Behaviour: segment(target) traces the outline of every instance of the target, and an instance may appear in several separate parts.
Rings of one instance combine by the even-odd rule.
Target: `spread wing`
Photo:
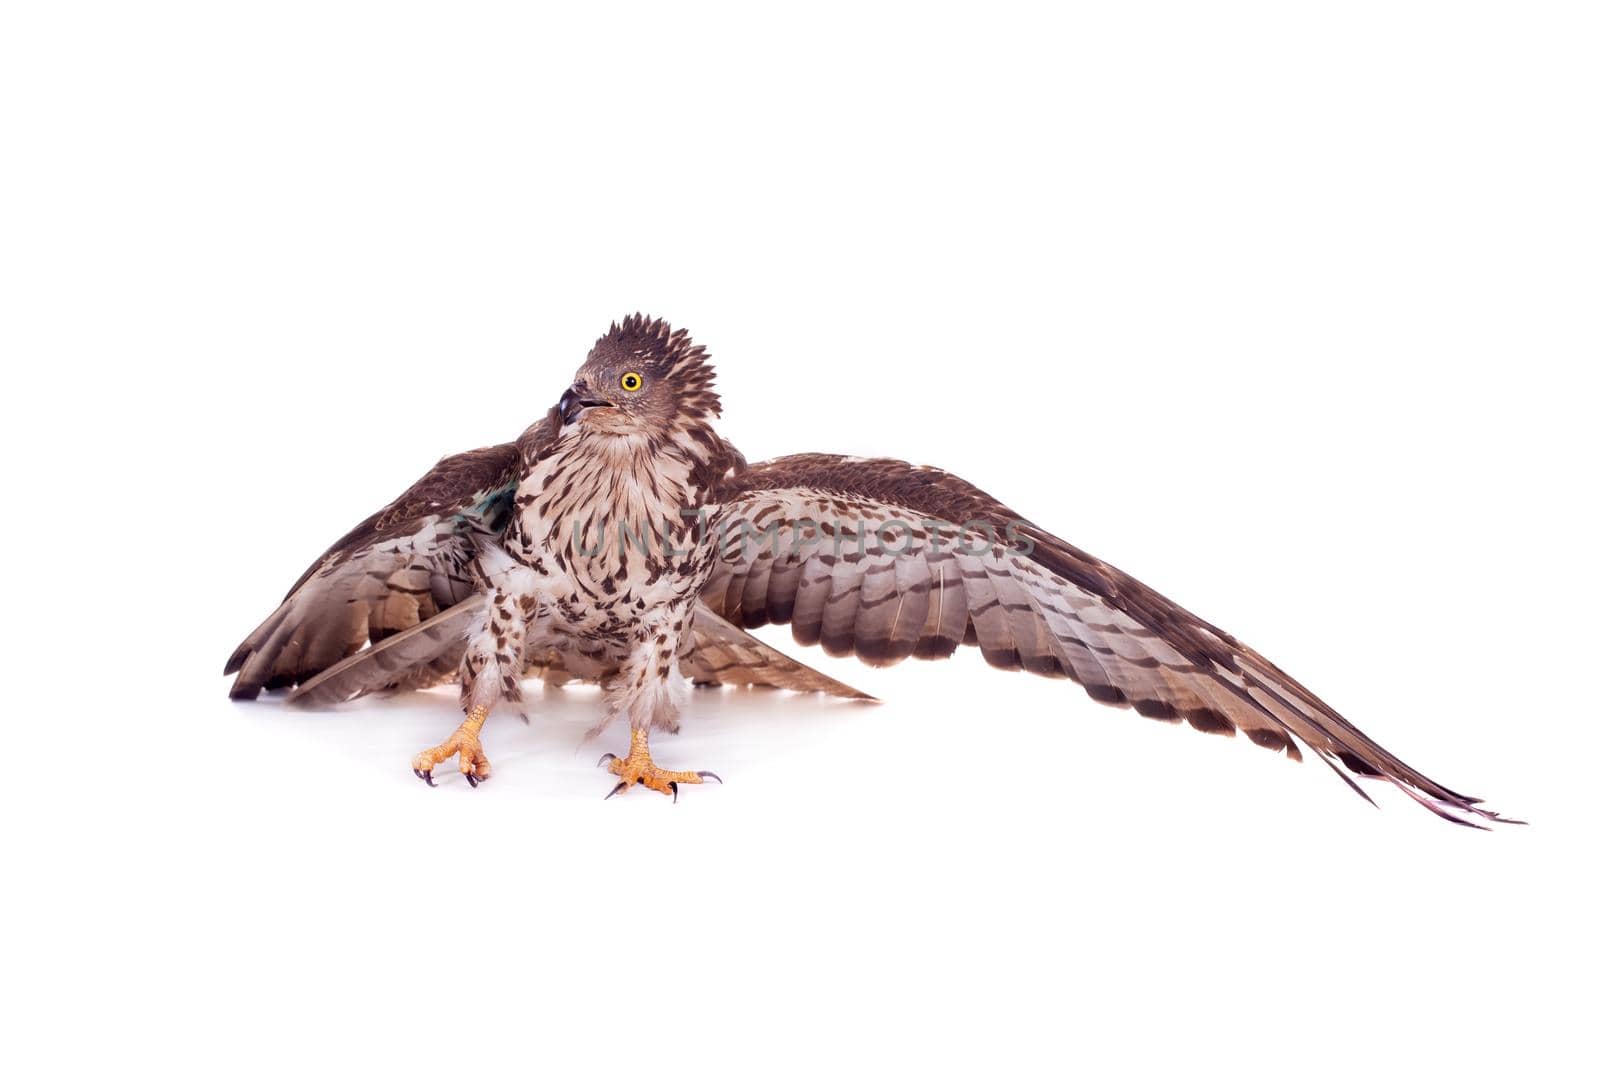
[[[1131,577],[1039,528],[962,479],[936,469],[891,461],[806,453],[752,466],[723,485],[719,560],[701,602],[739,627],[789,624],[798,642],[884,666],[914,657],[946,658],[960,645],[974,645],[992,666],[1073,679],[1098,701],[1132,707],[1144,717],[1186,722],[1203,733],[1244,734],[1257,744],[1300,759],[1299,740],[1366,798],[1350,775],[1388,779],[1413,799],[1445,819],[1471,825],[1466,816],[1505,822],[1475,799],[1441,786],[1394,757],[1276,666],[1242,643]]]
[[[511,514],[521,459],[519,444],[506,443],[446,457],[388,506],[369,517],[333,545],[295,583],[280,606],[247,637],[229,659],[224,673],[239,673],[229,695],[237,699],[254,699],[261,690],[295,686],[361,650],[412,628],[473,595],[478,589],[471,565],[476,553],[474,535],[497,534]],[[457,666],[443,650],[439,657],[440,678]],[[555,432],[548,420],[528,430],[530,434]],[[426,669],[414,676],[412,688],[426,680]]]

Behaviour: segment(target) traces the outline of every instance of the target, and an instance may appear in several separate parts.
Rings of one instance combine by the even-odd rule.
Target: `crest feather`
[[[645,354],[664,370],[665,377],[676,383],[682,395],[699,401],[697,405],[705,413],[721,415],[720,400],[713,387],[716,375],[704,346],[695,344],[685,329],[673,329],[665,319],[649,318],[637,312],[624,318],[620,324],[614,321],[606,334],[596,341],[595,354],[611,351],[620,354]]]

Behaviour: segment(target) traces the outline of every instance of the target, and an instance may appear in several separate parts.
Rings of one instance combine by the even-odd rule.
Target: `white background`
[[[0,286],[6,390],[8,705],[4,1027],[8,1058],[349,1061],[903,1060],[1592,1062],[1594,921],[1594,378],[1597,276],[1596,29],[1587,4],[1327,4],[642,8],[306,4],[8,5],[0,25]],[[1073,686],[988,670],[975,655],[881,672],[804,654],[885,698],[877,707],[768,695],[700,694],[661,763],[718,770],[727,785],[600,801],[613,780],[593,764],[622,732],[583,745],[593,693],[530,694],[532,725],[504,715],[484,732],[496,777],[474,792],[454,772],[423,788],[407,761],[456,725],[448,691],[312,714],[227,701],[222,661],[324,546],[450,451],[511,438],[555,401],[596,334],[635,309],[687,326],[717,357],[731,438],[754,459],[806,449],[885,454],[946,466],[1257,646],[1411,763],[1533,825],[1485,834],[1451,827],[1378,785],[1374,811],[1322,769],[1094,704]]]

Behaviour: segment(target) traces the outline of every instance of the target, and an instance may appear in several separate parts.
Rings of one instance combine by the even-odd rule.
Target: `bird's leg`
[[[527,615],[533,601],[525,588],[517,584],[521,575],[511,575],[504,586],[496,588],[477,632],[469,640],[461,665],[461,702],[466,718],[444,743],[418,753],[411,762],[416,776],[433,786],[432,770],[451,755],[458,755],[460,772],[474,788],[491,773],[478,735],[492,708],[502,699],[520,702]]]
[[[618,776],[620,781],[608,796],[623,792],[636,783],[675,797],[679,783],[700,784],[709,779],[721,783],[721,777],[709,771],[670,771],[656,767],[649,751],[647,729],[632,729],[629,753],[626,758],[619,758],[609,753],[601,759],[609,772]]]
[[[415,775],[431,786],[435,784],[432,778],[432,769],[451,755],[459,755],[460,772],[473,787],[489,776],[490,766],[479,739],[479,732],[489,713],[489,707],[477,704],[470,709],[463,723],[441,744],[418,753],[412,760]]]
[[[679,784],[699,784],[708,779],[722,781],[717,775],[706,771],[667,771],[656,766],[649,751],[648,736],[652,728],[676,729],[677,715],[675,690],[685,687],[675,664],[676,652],[686,626],[687,612],[681,611],[648,620],[633,651],[620,674],[607,685],[606,698],[614,709],[627,713],[631,729],[630,746],[626,758],[607,754],[600,763],[621,779],[608,796],[626,791],[636,783],[676,798]]]

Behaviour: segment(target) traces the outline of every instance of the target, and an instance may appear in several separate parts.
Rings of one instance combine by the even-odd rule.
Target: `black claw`
[[[480,779],[472,773],[468,772],[465,776],[469,784],[474,788],[478,787]]]
[[[669,783],[674,805],[676,804],[678,797],[678,784],[675,780]]]
[[[609,760],[613,760],[618,757],[611,753],[607,753],[600,758],[600,760],[596,763],[597,767],[605,765]]]
[[[427,770],[419,770],[414,768],[414,773],[419,779],[423,780],[431,787],[437,787],[431,776],[431,769]]]
[[[628,782],[624,780],[618,783],[604,798],[608,800],[628,787]]]
[[[722,779],[716,773],[708,771],[697,771],[696,773],[703,778],[708,778],[715,781],[720,784],[723,783]]]

